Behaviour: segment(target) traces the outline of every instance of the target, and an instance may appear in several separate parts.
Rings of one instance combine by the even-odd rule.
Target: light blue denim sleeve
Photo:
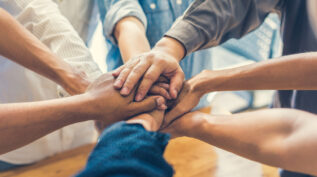
[[[99,9],[100,9],[101,18],[103,21],[103,27],[104,33],[107,39],[111,41],[114,45],[115,44],[117,43],[113,35],[113,33],[115,26],[119,21],[125,17],[131,16],[135,17],[141,21],[146,29],[147,27],[147,19],[140,5],[138,0],[98,0]]]

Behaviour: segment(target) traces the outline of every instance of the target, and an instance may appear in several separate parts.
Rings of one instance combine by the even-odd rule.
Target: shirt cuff
[[[203,33],[199,31],[196,27],[189,22],[183,19],[178,21],[172,26],[172,27],[164,36],[172,38],[178,41],[184,46],[185,50],[185,56],[190,53],[195,52],[193,51],[199,50],[203,43],[204,39]]]
[[[120,20],[126,17],[133,16],[131,17],[136,17],[144,26],[146,30],[147,26],[147,19],[142,9],[137,1],[133,1],[129,0],[130,1],[120,1],[111,6],[110,10],[107,12],[104,23],[104,31],[106,35],[106,38],[110,40],[113,44],[116,44],[117,42],[113,34],[115,26]]]

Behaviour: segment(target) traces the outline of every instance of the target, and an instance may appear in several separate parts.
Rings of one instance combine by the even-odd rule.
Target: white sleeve
[[[92,80],[99,76],[101,72],[98,66],[93,60],[91,53],[70,23],[60,12],[56,3],[51,0],[0,0],[0,6],[6,10],[10,13],[24,26],[47,46],[51,49],[51,51],[64,60],[73,66],[86,73],[88,77]],[[65,91],[61,91],[64,93],[59,93],[59,95],[65,95]]]

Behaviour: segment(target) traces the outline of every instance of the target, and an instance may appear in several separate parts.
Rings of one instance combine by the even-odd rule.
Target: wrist
[[[203,70],[203,71],[192,78],[188,80],[189,85],[192,87],[193,92],[198,94],[201,97],[205,94],[210,92],[211,90],[211,88],[206,87],[207,85],[207,83],[210,78],[210,74],[208,70]]]
[[[60,85],[70,94],[72,95],[81,94],[85,92],[90,83],[84,76],[86,74],[82,73],[78,73],[66,71],[60,71],[59,75],[61,79],[60,78],[61,82]]]
[[[168,37],[163,37],[160,41],[159,40],[155,46],[154,45],[153,51],[158,51],[163,52],[169,55],[174,58],[179,62],[180,61],[184,58],[185,53],[185,49],[183,45],[178,41],[175,39]]]
[[[156,131],[160,128],[159,127],[153,119],[149,114],[143,114],[135,118],[129,119],[131,120],[125,121],[129,124],[139,124],[143,126],[147,131]]]
[[[212,122],[214,121],[213,118],[211,118],[209,114],[203,113],[201,112],[197,112],[192,119],[190,131],[189,129],[187,129],[185,135],[186,133],[188,137],[197,138],[195,139],[203,140],[206,131],[210,131],[213,127],[214,123]]]
[[[203,70],[203,71],[191,79],[190,80],[192,86],[194,91],[195,91],[202,95],[215,91],[223,91],[229,89],[227,88],[228,84],[225,83],[230,83],[230,81],[232,77],[227,72],[223,72],[226,70],[213,71],[207,70]]]

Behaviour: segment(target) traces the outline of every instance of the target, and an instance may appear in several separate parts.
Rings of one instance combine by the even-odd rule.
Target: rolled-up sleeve
[[[147,28],[147,20],[145,15],[138,1],[139,0],[102,0],[103,2],[104,3],[99,3],[99,5],[102,4],[105,6],[106,14],[105,12],[105,17],[103,23],[103,29],[107,39],[108,39],[114,44],[116,44],[116,40],[113,34],[114,29],[116,24],[122,19],[126,17],[131,16],[135,17],[142,22],[145,28]]]
[[[182,43],[186,50],[186,53],[190,53],[202,49],[211,47],[222,43],[231,38],[239,38],[257,28],[264,20],[269,13],[273,11],[279,11],[282,5],[281,0],[196,0],[187,10],[181,19],[177,21],[165,35],[175,39]]]

